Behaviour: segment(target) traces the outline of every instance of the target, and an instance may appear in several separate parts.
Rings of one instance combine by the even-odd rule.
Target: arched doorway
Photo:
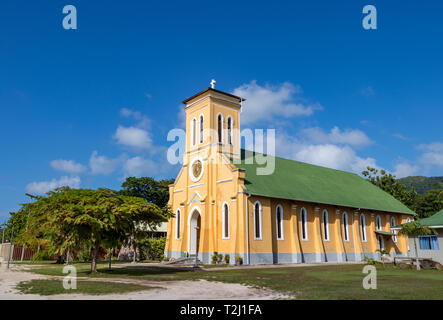
[[[201,222],[201,217],[199,211],[195,209],[191,215],[190,222],[189,227],[190,225],[190,244],[189,251],[190,255],[194,255],[198,253],[199,249],[200,232]]]

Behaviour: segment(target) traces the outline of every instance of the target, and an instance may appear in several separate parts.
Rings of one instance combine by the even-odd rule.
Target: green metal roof
[[[382,231],[378,231],[378,230],[374,232],[377,234],[388,236],[394,236],[394,234],[389,232]]]
[[[244,169],[246,174],[245,181],[246,192],[251,194],[279,198],[326,204],[381,211],[401,213],[414,215],[415,213],[399,201],[373,184],[356,174],[277,157],[267,156],[275,159],[275,169],[272,175],[257,175],[257,168],[264,168],[266,165],[260,165],[252,158],[253,152],[242,150],[241,155],[241,163],[233,163],[236,167]]]
[[[427,227],[436,226],[443,226],[443,209],[433,215],[427,218],[420,219],[419,221],[422,226],[429,226]]]

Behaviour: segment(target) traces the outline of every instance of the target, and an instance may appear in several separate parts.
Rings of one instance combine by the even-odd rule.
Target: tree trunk
[[[99,240],[96,240],[94,244],[94,251],[92,257],[91,268],[91,272],[98,272],[96,271],[97,263],[97,259],[99,247],[100,244]]]
[[[415,235],[414,240],[415,251],[416,261],[416,267],[419,272],[420,270],[420,266],[418,256],[417,245],[416,241],[417,237]]]
[[[110,272],[111,268],[112,256],[112,253],[113,249],[110,249],[109,256],[109,266],[108,267]]]

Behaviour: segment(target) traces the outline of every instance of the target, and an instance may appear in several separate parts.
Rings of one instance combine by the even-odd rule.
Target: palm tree
[[[401,225],[401,228],[398,233],[400,235],[405,235],[409,237],[414,237],[415,256],[416,260],[416,264],[417,270],[420,270],[420,265],[418,260],[417,241],[417,237],[426,235],[435,234],[434,230],[422,225],[421,225],[419,221],[412,221],[412,222]]]

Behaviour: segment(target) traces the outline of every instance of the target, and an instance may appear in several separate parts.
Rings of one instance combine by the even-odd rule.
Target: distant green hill
[[[406,185],[409,190],[412,186],[419,194],[423,194],[427,191],[433,189],[439,189],[437,188],[432,185],[438,182],[442,182],[443,184],[443,176],[437,177],[412,176],[408,176],[410,177],[401,178],[397,180],[402,184]]]

